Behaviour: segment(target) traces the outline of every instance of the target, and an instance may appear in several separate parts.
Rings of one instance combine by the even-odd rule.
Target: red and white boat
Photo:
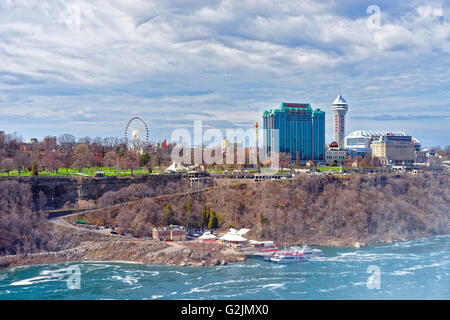
[[[301,247],[292,247],[288,249],[276,252],[271,256],[267,260],[274,262],[281,263],[287,263],[302,262],[307,261],[311,258],[320,256],[324,256],[323,255],[322,251],[318,249],[311,249],[306,244]]]
[[[308,260],[305,255],[305,254],[301,253],[297,253],[294,251],[286,250],[282,250],[284,251],[279,251],[273,254],[269,259],[270,261],[280,263],[286,263],[303,262]]]
[[[289,249],[298,253],[304,254],[307,258],[320,257],[324,255],[321,249],[312,249],[305,244],[301,247],[296,247],[298,246],[292,247]]]

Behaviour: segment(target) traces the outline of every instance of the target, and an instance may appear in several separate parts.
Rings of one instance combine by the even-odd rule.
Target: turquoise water
[[[450,299],[450,236],[436,237],[386,245],[372,246],[359,249],[339,248],[322,248],[326,256],[313,261],[287,265],[280,265],[257,259],[250,259],[242,263],[213,267],[173,267],[111,262],[64,263],[4,269],[0,271],[0,299]],[[76,265],[80,268],[80,289],[68,289],[69,274],[67,270]],[[379,277],[368,270],[379,270]]]

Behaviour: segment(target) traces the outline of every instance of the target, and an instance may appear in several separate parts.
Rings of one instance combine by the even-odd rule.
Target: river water
[[[96,262],[64,263],[4,269],[0,271],[0,299],[209,299],[420,299],[450,299],[450,235],[384,245],[370,246],[359,249],[347,248],[321,248],[326,256],[311,261],[286,265],[272,263],[257,259],[250,259],[242,263],[213,267],[187,267],[153,266],[138,264],[114,262]]]

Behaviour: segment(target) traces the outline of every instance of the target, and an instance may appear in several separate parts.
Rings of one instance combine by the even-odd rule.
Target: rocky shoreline
[[[59,251],[0,257],[0,268],[28,265],[44,264],[64,262],[97,261],[110,261],[137,262],[152,265],[185,266],[208,266],[225,265],[229,263],[242,261],[246,260],[245,255],[239,254],[224,253],[217,248],[199,248],[194,244],[185,244],[181,245],[164,247],[157,244],[141,243],[134,241],[121,241],[116,240],[109,243],[87,242],[72,249]]]
[[[234,249],[220,246],[216,244],[193,241],[173,242],[163,242],[152,240],[137,239],[101,233],[97,231],[79,228],[61,220],[59,223],[53,223],[58,245],[57,251],[34,253],[0,257],[0,268],[30,265],[69,262],[96,261],[116,261],[141,263],[151,265],[184,266],[196,266],[194,267],[225,265],[231,263],[245,261],[246,255]],[[364,243],[352,238],[346,239],[331,238],[310,238],[300,239],[299,243],[292,244],[288,243],[282,244],[287,246],[299,244],[303,242],[313,245],[332,247],[350,247],[359,248],[369,245],[381,243],[391,243],[395,241],[403,241],[407,239],[386,239],[382,241],[368,241]]]
[[[163,242],[151,240],[131,239],[118,236],[98,234],[89,230],[76,230],[59,226],[57,228],[58,240],[61,244],[57,251],[17,255],[0,257],[0,268],[28,265],[68,262],[91,261],[112,261],[135,262],[153,265],[184,266],[208,266],[225,265],[229,263],[247,260],[245,255],[231,249],[223,248],[211,243],[202,243],[194,241],[174,242]]]

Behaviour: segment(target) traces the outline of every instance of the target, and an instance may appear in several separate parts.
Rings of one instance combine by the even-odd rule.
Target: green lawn
[[[341,169],[341,167],[319,167],[318,170],[321,171],[340,171]]]
[[[90,176],[94,176],[95,171],[103,171],[106,176],[115,176],[117,175],[115,166],[111,168],[107,167],[93,167],[89,168],[82,168],[81,171],[77,168],[60,168],[57,173],[54,171],[40,170],[38,176],[43,177],[71,177],[69,176],[79,177],[85,175]],[[133,175],[139,175],[158,174],[165,173],[164,168],[161,171],[157,168],[153,168],[151,173],[144,169],[133,170]],[[19,174],[18,170],[9,171],[9,175],[1,169],[0,171],[0,178],[6,178],[10,177],[12,178],[19,177]],[[131,176],[131,170],[120,170],[120,176]],[[27,177],[32,176],[31,172],[27,171],[21,171],[20,177]],[[223,173],[225,170],[213,170],[217,173]],[[248,170],[249,173],[256,173],[258,170]],[[338,170],[341,168],[319,168],[322,169],[331,169]],[[277,173],[288,173],[291,171],[285,170]],[[213,169],[207,169],[208,173]],[[228,170],[230,174],[234,170]]]
[[[96,171],[104,171],[106,176],[117,176],[116,168],[100,167],[91,168],[82,168],[81,172],[78,168],[71,168],[67,169],[63,168],[59,169],[57,174],[55,171],[49,171],[43,170],[39,171],[39,176],[46,177],[54,177],[77,176],[81,176],[79,173],[83,175],[93,176]],[[140,175],[157,174],[165,172],[158,169],[153,169],[152,173],[150,173],[144,169],[139,169],[137,170],[133,170],[133,175]],[[7,173],[2,170],[0,173],[0,178],[15,177],[19,176],[18,170],[14,170]],[[22,171],[20,174],[20,177],[27,177],[32,176],[31,172],[27,171]],[[127,176],[131,175],[131,170],[121,170],[120,176]]]

